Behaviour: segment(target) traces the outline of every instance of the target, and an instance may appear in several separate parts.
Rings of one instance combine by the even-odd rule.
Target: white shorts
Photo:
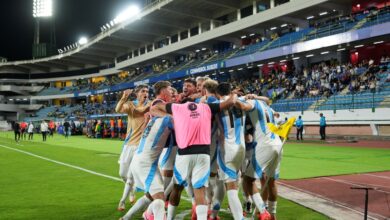
[[[176,156],[177,152],[177,146],[172,146],[174,147],[164,148],[160,156],[159,161],[159,166],[161,170],[173,170]]]
[[[193,188],[198,189],[204,187],[208,187],[208,184],[210,172],[210,156],[207,154],[196,154],[182,155],[176,154],[176,160],[174,168],[174,183],[182,186],[186,186],[190,183],[192,183]]]
[[[219,175],[219,179],[226,182],[230,182],[237,181],[239,177],[238,175],[245,157],[245,146],[243,145],[231,144],[226,144],[226,142],[224,146],[219,145],[218,150],[218,156]]]
[[[164,187],[162,178],[158,166],[158,160],[152,163],[148,160],[142,157],[138,154],[134,156],[134,157],[130,165],[130,169],[134,179],[134,184],[137,190],[141,190],[152,195],[160,192],[164,193]]]
[[[136,152],[138,146],[134,145],[125,145],[122,150],[122,152],[119,158],[118,162],[120,166],[119,173],[120,176],[124,179],[132,180],[132,175],[130,169],[129,169],[132,159]]]
[[[273,177],[275,180],[279,178],[280,168],[280,164],[283,152],[282,148],[282,144],[275,144],[271,145],[257,145],[253,152],[255,152],[252,156],[250,163],[246,171],[246,175],[253,178],[260,179],[263,173],[268,177]]]

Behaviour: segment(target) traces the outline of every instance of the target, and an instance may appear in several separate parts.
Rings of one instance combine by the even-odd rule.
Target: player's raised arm
[[[150,115],[157,117],[163,117],[170,114],[168,112],[167,109],[168,108],[170,108],[171,104],[167,105],[166,103],[160,103],[150,107],[150,112],[149,110]]]
[[[130,89],[124,91],[122,96],[121,98],[117,104],[115,110],[118,113],[127,113],[130,109],[129,105],[126,103],[128,99],[128,98],[132,92],[132,90]]]
[[[227,109],[233,106],[234,106],[237,101],[237,94],[231,94],[227,100],[220,103],[219,106],[220,104],[220,109],[223,110]]]
[[[249,111],[253,109],[253,105],[247,102],[239,100],[238,99],[234,106],[237,108],[238,108],[244,111]]]
[[[247,96],[246,94],[246,99],[253,99],[263,101],[268,105],[272,104],[271,103],[269,98],[264,96],[260,96],[253,94],[248,94]]]

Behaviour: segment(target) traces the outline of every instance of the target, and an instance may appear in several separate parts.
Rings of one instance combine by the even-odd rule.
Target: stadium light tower
[[[39,44],[39,39],[40,37],[39,32],[40,26],[39,28],[40,18],[45,17],[51,17],[52,15],[52,0],[33,0],[33,17],[35,18],[36,22],[35,33],[34,42],[35,44]]]
[[[53,0],[33,0],[33,9],[32,14],[35,20],[35,30],[33,46],[33,58],[38,57],[44,57],[48,55],[52,55],[55,48],[56,41],[55,39],[54,22],[52,18],[51,20],[51,32],[50,41],[51,41],[49,45],[43,44],[40,43],[40,23],[41,19],[46,18],[51,18],[53,15]]]

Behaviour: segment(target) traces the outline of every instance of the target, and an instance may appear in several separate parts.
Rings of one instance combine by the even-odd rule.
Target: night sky
[[[100,27],[104,24],[110,21],[127,6],[135,3],[141,6],[143,0],[54,0],[54,6],[53,11],[55,22],[55,29],[57,44],[57,48],[62,48],[75,42],[82,36],[92,37],[100,32]],[[6,57],[9,61],[25,59],[31,59],[32,55],[32,46],[34,35],[34,30],[35,22],[32,13],[32,4],[33,0],[5,0],[1,1],[0,14],[1,27],[0,38],[0,57]],[[47,20],[41,22],[41,42],[48,42],[50,38],[50,24]]]

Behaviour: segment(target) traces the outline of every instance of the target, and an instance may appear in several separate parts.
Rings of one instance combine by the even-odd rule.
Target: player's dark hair
[[[217,93],[221,96],[225,96],[230,94],[231,92],[231,85],[228,83],[223,82],[225,83],[220,83],[217,88]]]
[[[144,84],[140,84],[142,85],[139,85],[135,88],[134,92],[137,93],[143,89],[145,88],[148,89],[148,85]]]
[[[156,95],[159,95],[163,89],[167,88],[167,87],[171,86],[171,83],[167,81],[158,81],[160,82],[155,83],[153,87],[154,91],[155,96]]]
[[[190,83],[194,85],[196,88],[196,81],[192,78],[188,78],[184,80],[184,83]]]

